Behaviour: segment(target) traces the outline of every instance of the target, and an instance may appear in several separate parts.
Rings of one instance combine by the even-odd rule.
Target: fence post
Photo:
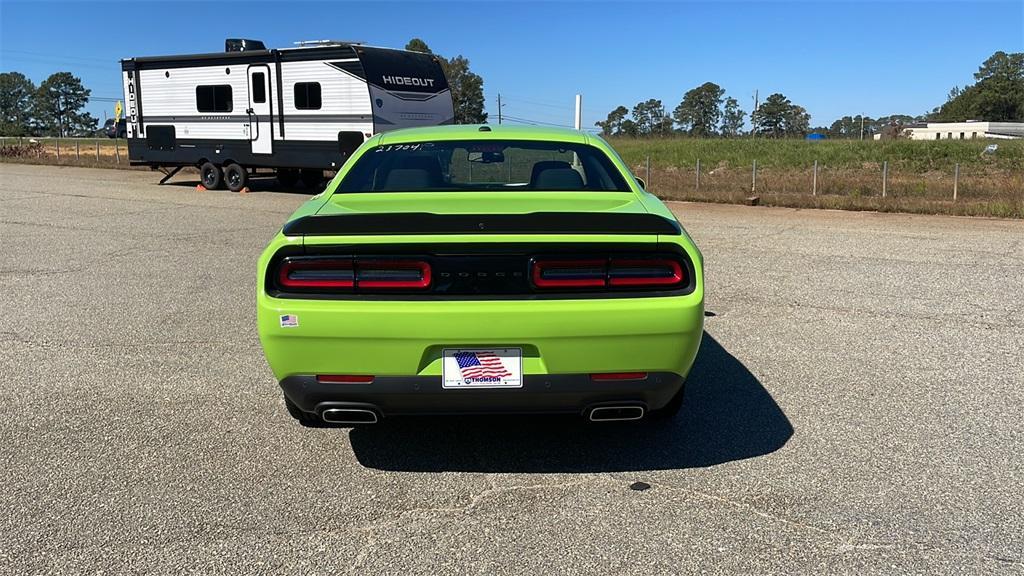
[[[75,143],[76,145],[76,161],[81,159],[80,158],[80,141],[76,139]]]
[[[119,142],[117,138],[115,138],[115,159],[117,164],[121,163],[120,162],[119,146]]]
[[[887,194],[887,161],[883,161],[882,185],[882,197],[885,198]]]
[[[645,161],[646,167],[645,176],[646,174],[645,182],[646,186],[646,190],[650,191],[651,187],[650,164],[650,158],[648,154]]]
[[[756,192],[756,186],[757,166],[757,162],[754,158],[752,166],[752,185],[751,192]]]
[[[699,191],[700,187],[700,183],[701,163],[699,157],[696,161],[696,172],[695,189]]]
[[[818,169],[818,161],[815,159],[813,171],[812,192],[812,196],[816,196],[817,189]]]
[[[956,202],[958,195],[958,184],[960,169],[959,163],[956,163],[955,166],[954,178],[953,195],[953,201]]]
[[[97,139],[95,142],[95,153],[97,162],[99,162],[100,158],[100,154],[99,149],[100,145],[99,144],[100,141]]]
[[[55,138],[55,144],[56,158],[59,163],[60,159],[59,138]]]

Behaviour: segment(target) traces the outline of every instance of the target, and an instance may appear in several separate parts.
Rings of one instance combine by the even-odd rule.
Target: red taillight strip
[[[686,275],[683,267],[678,261],[668,258],[612,258],[608,260],[590,259],[571,260],[565,259],[553,260],[537,259],[532,262],[531,278],[535,287],[543,289],[552,288],[577,288],[632,287],[636,288],[653,287],[668,287],[683,284]],[[562,271],[569,276],[575,270],[585,277],[579,278],[566,278],[550,277],[549,272]],[[646,271],[647,275],[638,274]]]
[[[533,262],[531,277],[534,285],[540,288],[575,287],[604,287],[606,282],[607,261],[603,259],[590,259],[588,260],[538,260]],[[599,272],[595,272],[592,277],[578,278],[545,278],[544,273],[556,270],[564,270],[569,271],[576,270],[581,271],[590,268],[600,268]]]
[[[590,375],[591,379],[595,381],[606,381],[629,380],[645,380],[649,374],[645,372],[620,372],[618,373],[595,373]]]
[[[612,286],[635,286],[672,285],[680,283],[683,279],[683,272],[682,267],[678,262],[668,259],[612,259],[609,268],[608,283]],[[664,276],[615,276],[616,272],[632,269],[649,268],[652,267],[664,267],[670,271],[670,275]]]
[[[373,382],[375,376],[369,375],[340,375],[333,374],[329,375],[316,375],[318,383],[333,384],[368,384]]]
[[[355,275],[352,260],[334,260],[326,259],[324,260],[287,260],[281,263],[278,278],[278,282],[282,288],[331,288],[338,289],[342,288],[349,289],[355,286]],[[318,270],[322,271],[335,270],[341,273],[347,272],[350,277],[332,278],[292,278],[290,274],[304,270]]]
[[[404,260],[311,258],[309,259],[286,259],[279,266],[277,281],[281,289],[325,289],[329,290],[388,289],[422,289],[430,287],[432,279],[431,267],[428,262],[416,260]],[[302,271],[317,271],[319,274],[309,274],[306,278],[300,277]],[[388,278],[386,273],[398,273],[398,278]],[[374,272],[382,272],[386,274],[374,276]]]
[[[357,287],[362,288],[377,289],[381,288],[388,289],[422,289],[430,286],[432,278],[430,265],[426,262],[420,261],[398,260],[356,260],[356,271]],[[402,270],[418,271],[420,278],[410,279],[381,279],[369,280],[364,278],[362,274],[365,271],[393,271]]]

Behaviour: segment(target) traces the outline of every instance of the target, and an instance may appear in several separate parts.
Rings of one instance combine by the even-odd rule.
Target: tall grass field
[[[820,141],[759,139],[613,138],[609,140],[637,176],[649,176],[648,189],[666,199],[720,202],[749,202],[755,196],[758,203],[767,205],[953,214],[1024,218],[1024,140],[878,141]],[[984,152],[989,143],[998,147],[994,153]]]

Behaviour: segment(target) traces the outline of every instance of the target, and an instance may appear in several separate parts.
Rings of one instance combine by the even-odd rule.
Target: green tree
[[[472,72],[469,67],[469,60],[460,55],[448,61],[445,71],[452,93],[455,110],[455,124],[476,124],[486,122],[488,115],[484,110],[485,103],[483,89],[483,81],[482,77]]]
[[[736,137],[741,135],[743,131],[744,120],[746,113],[740,109],[738,101],[735,98],[729,97],[725,99],[720,132],[723,137]]]
[[[20,136],[29,134],[33,100],[36,88],[32,81],[19,72],[0,73],[0,135],[9,136]]]
[[[45,134],[55,136],[83,135],[95,132],[97,120],[88,113],[82,112],[82,108],[86,105],[91,91],[83,86],[80,79],[67,72],[59,72],[53,74],[41,83],[35,94],[33,106],[34,119]]]
[[[755,134],[776,138],[788,136],[801,136],[806,134],[809,129],[810,116],[803,107],[793,104],[790,100],[780,93],[771,94],[752,114],[751,118]]]
[[[430,54],[433,54],[432,50],[429,47],[422,39],[418,38],[414,38],[409,41],[405,47],[405,50],[418,52]]]
[[[482,77],[472,72],[469,66],[469,60],[461,55],[448,59],[439,55],[435,55],[439,60],[449,84],[453,101],[454,113],[454,123],[459,124],[476,124],[486,122],[488,114],[484,111],[485,105]],[[434,54],[427,44],[421,39],[414,38],[406,44],[406,50]]]
[[[601,128],[601,134],[605,136],[623,135],[623,123],[630,110],[623,106],[619,106],[608,114],[606,120],[596,122],[595,125]]]
[[[637,124],[631,119],[626,118],[622,121],[620,133],[618,134],[622,135],[634,137],[640,135]]]
[[[682,130],[695,137],[706,137],[715,135],[717,127],[722,116],[721,105],[725,91],[718,84],[707,82],[685,93],[681,102],[674,110],[673,115],[675,122],[679,124]]]
[[[987,121],[1024,121],[1024,53],[1006,53],[999,50],[983,62],[974,76],[977,83],[961,89],[955,86],[950,92],[946,102],[930,118],[939,121],[961,121],[973,119]]]
[[[667,116],[663,105],[661,101],[656,99],[650,99],[646,101],[638,103],[632,110],[632,119],[636,127],[636,131],[637,135],[665,135],[671,133],[672,127],[672,120]]]
[[[872,138],[879,121],[877,121],[865,116],[857,115],[855,116],[845,116],[833,122],[828,131],[829,137],[839,139],[858,139],[861,137],[862,122],[863,119],[863,133],[865,139]]]

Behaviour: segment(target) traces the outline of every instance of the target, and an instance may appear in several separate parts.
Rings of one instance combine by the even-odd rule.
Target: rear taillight
[[[421,260],[341,258],[287,258],[278,266],[277,285],[283,290],[327,291],[394,290],[420,290],[430,287],[432,277],[430,263]]]
[[[360,288],[375,289],[422,289],[428,287],[431,282],[431,269],[428,263],[421,261],[386,260],[356,260],[357,284]]]
[[[683,271],[681,266],[678,262],[668,259],[612,259],[609,264],[608,283],[612,286],[666,286],[680,284],[683,279]]]
[[[604,287],[606,282],[607,264],[607,259],[590,259],[586,260],[538,260],[534,261],[531,275],[534,285],[540,288],[548,288],[569,287],[573,288],[590,287]]]
[[[531,277],[534,287],[541,289],[576,288],[670,288],[684,285],[687,280],[685,270],[681,263],[671,258],[614,258],[580,260],[538,258],[532,262]]]
[[[355,272],[352,259],[304,259],[300,260],[284,260],[279,267],[278,282],[282,288],[291,289],[352,289],[355,284]]]

